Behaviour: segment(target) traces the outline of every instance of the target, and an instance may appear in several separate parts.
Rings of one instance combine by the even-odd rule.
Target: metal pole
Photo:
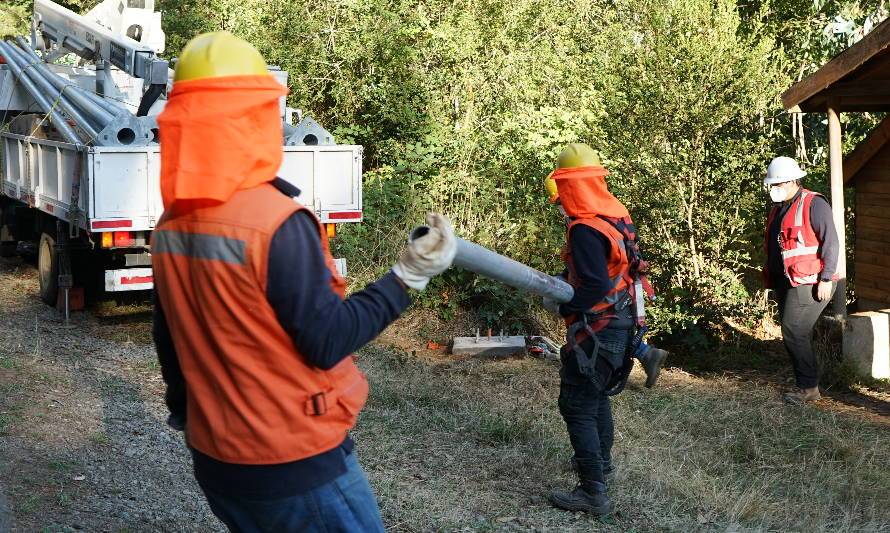
[[[519,262],[499,254],[472,242],[457,237],[457,252],[453,262],[454,266],[465,269],[516,288],[549,298],[561,303],[569,302],[572,298],[574,293],[573,288],[564,280],[544,273]],[[420,226],[411,232],[411,239],[419,238],[427,233],[429,229],[427,226]]]
[[[49,117],[53,124],[66,139],[69,142],[73,144],[83,144],[76,132],[71,128],[53,107],[52,103],[41,93],[29,78],[22,70],[7,48],[12,48],[4,42],[0,42],[0,50],[7,59],[7,62],[18,79],[42,109]]]
[[[30,72],[26,70],[26,74],[49,94],[56,94],[54,99],[58,99],[59,105],[77,124],[91,138],[95,139],[99,134],[99,130],[94,128],[88,117],[87,117],[72,103],[60,92],[55,92],[51,84],[37,72],[30,68]],[[14,46],[8,43],[9,50],[16,54],[16,59],[24,63],[28,59]]]
[[[88,134],[91,138],[95,138],[98,134],[99,130],[95,129],[88,118],[60,92],[53,88],[51,83],[42,77],[40,73],[26,66],[21,68],[25,71],[25,75],[29,76],[32,80],[42,87],[48,95],[56,95],[52,98],[58,101],[59,106],[73,119],[78,123],[76,124]],[[27,59],[21,51],[17,49],[13,44],[6,43],[8,51],[14,55],[16,61],[19,61],[27,65]],[[6,54],[8,59],[10,54]]]
[[[10,45],[16,53],[20,54],[20,59],[30,66],[37,69],[42,76],[50,83],[56,87],[65,97],[69,98],[91,116],[99,125],[101,130],[110,122],[114,119],[114,115],[85,95],[88,94],[75,84],[67,81],[63,79],[51,71],[43,64],[41,60],[30,57],[26,50]]]
[[[842,319],[846,318],[846,280],[847,276],[846,263],[846,242],[844,200],[842,143],[840,117],[840,102],[838,98],[833,98],[828,101],[827,111],[828,119],[829,151],[831,200],[833,219],[838,238],[839,248],[837,268],[838,281],[833,300],[834,315]]]
[[[111,100],[105,98],[76,84],[64,79],[57,75],[44,65],[44,61],[37,55],[35,50],[28,45],[27,41],[20,37],[15,38],[20,46],[33,61],[37,61],[44,73],[48,72],[60,80],[67,86],[78,91],[103,108],[114,117],[122,111],[129,111],[124,107]],[[99,70],[97,66],[97,76]]]

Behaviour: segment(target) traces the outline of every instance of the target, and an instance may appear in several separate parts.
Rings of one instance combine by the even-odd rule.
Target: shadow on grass
[[[759,338],[739,328],[727,328],[722,334],[722,341],[702,338],[696,335],[668,338],[667,347],[672,353],[666,365],[700,377],[725,376],[743,380],[768,384],[781,388],[790,388],[794,386],[793,372],[790,358],[780,337],[772,339]],[[851,363],[843,358],[841,332],[837,323],[823,318],[814,329],[814,345],[822,367],[822,377],[820,383],[823,395],[840,404],[854,410],[860,409],[872,415],[885,418],[877,421],[890,425],[890,383],[871,379],[858,375]]]

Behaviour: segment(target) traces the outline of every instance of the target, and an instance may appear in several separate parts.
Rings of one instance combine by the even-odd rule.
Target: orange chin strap
[[[610,193],[605,181],[608,171],[602,166],[584,167],[564,168],[555,170],[552,175],[556,183],[560,202],[569,217],[580,219],[594,218],[599,215],[617,218],[629,217],[628,209],[614,196]]]
[[[165,210],[178,201],[190,204],[210,204],[226,202],[236,190],[251,188],[274,179],[281,165],[283,154],[283,138],[279,99],[288,91],[269,74],[205,78],[175,82],[166,106],[158,118],[161,154],[161,191]]]

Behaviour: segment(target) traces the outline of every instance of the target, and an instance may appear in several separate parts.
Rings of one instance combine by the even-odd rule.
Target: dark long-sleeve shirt
[[[823,269],[819,276],[820,280],[826,281],[831,280],[836,271],[839,252],[839,245],[838,238],[834,224],[831,207],[825,198],[817,195],[810,204],[810,223],[819,241],[819,248],[818,253],[823,262]],[[789,201],[783,202],[778,213],[773,219],[768,230],[768,270],[774,287],[778,282],[787,283],[784,273],[784,268],[779,241],[779,235],[782,221],[793,203],[800,196],[801,190]]]
[[[608,274],[608,256],[611,244],[603,234],[588,226],[579,224],[573,227],[569,233],[569,239],[572,252],[572,265],[580,283],[575,289],[573,298],[568,302],[560,305],[560,315],[565,316],[586,311],[598,303],[608,294],[612,287]]]
[[[272,238],[268,259],[267,298],[279,321],[308,364],[327,370],[375,337],[408,307],[410,299],[405,288],[394,274],[390,273],[343,300],[330,288],[331,275],[326,265],[316,223],[307,212],[297,212],[281,225]],[[345,472],[344,458],[352,449],[352,442],[348,437],[340,447],[307,459],[278,465],[236,465],[218,461],[196,450],[192,450],[196,477],[201,485],[215,491],[240,497],[275,498],[299,493],[321,485]],[[167,403],[173,420],[185,421],[185,381],[182,375],[164,311],[159,300],[155,298],[153,333],[164,380],[167,384]],[[286,195],[297,196],[300,192],[286,181],[276,180],[273,184]]]

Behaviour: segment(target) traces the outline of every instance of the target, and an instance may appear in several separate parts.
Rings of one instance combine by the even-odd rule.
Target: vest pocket
[[[813,259],[807,259],[799,261],[789,266],[789,270],[792,277],[805,277],[819,274],[823,268],[823,264],[821,260],[817,258]]]

